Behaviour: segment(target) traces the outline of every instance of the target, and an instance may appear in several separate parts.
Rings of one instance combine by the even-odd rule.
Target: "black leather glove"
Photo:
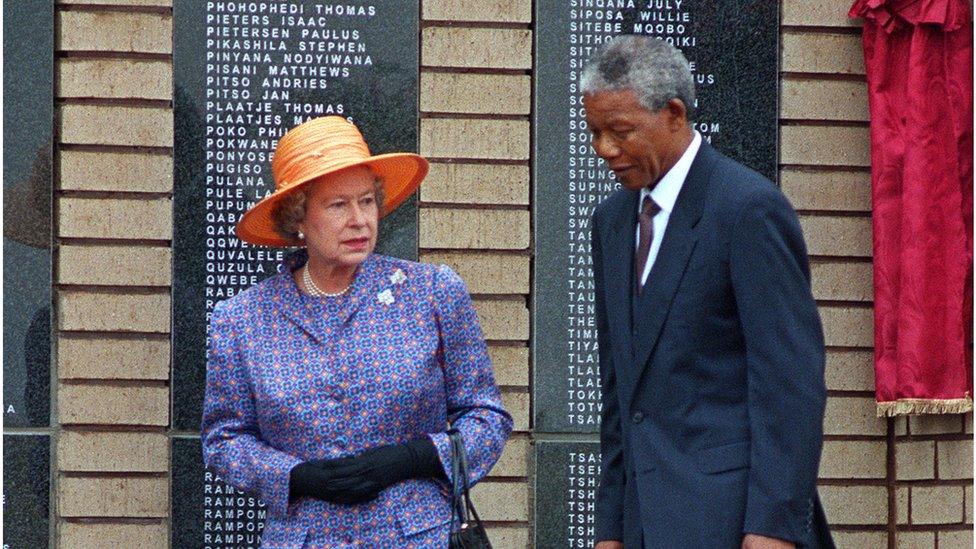
[[[431,477],[444,478],[444,474],[436,448],[431,440],[427,437],[405,443],[384,446],[370,449],[356,456],[329,460],[314,460],[300,464],[291,470],[291,496],[309,496],[340,504],[359,504],[375,499],[383,489],[406,479]]]
[[[300,497],[311,497],[320,499],[324,499],[322,495],[325,491],[326,482],[331,478],[328,472],[321,468],[315,465],[310,460],[297,465],[290,470],[289,485],[289,497],[291,501]]]

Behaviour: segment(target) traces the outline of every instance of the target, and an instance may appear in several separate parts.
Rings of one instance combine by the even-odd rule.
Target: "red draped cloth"
[[[973,54],[972,23],[968,0],[857,0],[849,12],[851,17],[864,17],[863,42],[869,94],[872,178],[875,315],[875,362],[878,415],[925,413],[961,413],[972,409],[973,136]]]

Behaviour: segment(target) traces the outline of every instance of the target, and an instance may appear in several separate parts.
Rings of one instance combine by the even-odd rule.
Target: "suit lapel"
[[[632,391],[636,390],[637,383],[659,338],[676,292],[697,242],[696,226],[702,215],[706,196],[708,178],[713,167],[716,153],[706,142],[702,142],[677,199],[666,228],[663,241],[643,291],[635,306],[633,356],[634,378],[633,383],[623,386]]]
[[[625,196],[613,211],[608,211],[608,223],[603,235],[604,278],[606,285],[606,305],[609,328],[614,348],[619,353],[614,362],[618,364],[628,364],[631,358],[630,351],[632,345],[631,332],[631,320],[632,268],[635,253],[634,238],[636,228],[636,213],[638,193],[624,189]],[[618,377],[626,376],[630,368],[618,369]]]

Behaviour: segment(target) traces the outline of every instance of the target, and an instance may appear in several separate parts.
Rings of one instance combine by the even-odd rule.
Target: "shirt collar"
[[[669,214],[673,210],[675,203],[695,157],[700,147],[702,139],[697,131],[693,129],[693,139],[680,158],[660,180],[656,186],[651,191],[646,187],[642,189],[639,203],[642,203],[645,196],[650,196],[663,211]]]

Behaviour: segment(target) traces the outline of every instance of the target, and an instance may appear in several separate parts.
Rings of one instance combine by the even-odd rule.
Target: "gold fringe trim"
[[[931,399],[909,398],[892,401],[877,402],[877,417],[891,417],[899,415],[924,414],[962,414],[973,410],[973,401],[971,397],[967,396],[962,398],[952,399]]]

